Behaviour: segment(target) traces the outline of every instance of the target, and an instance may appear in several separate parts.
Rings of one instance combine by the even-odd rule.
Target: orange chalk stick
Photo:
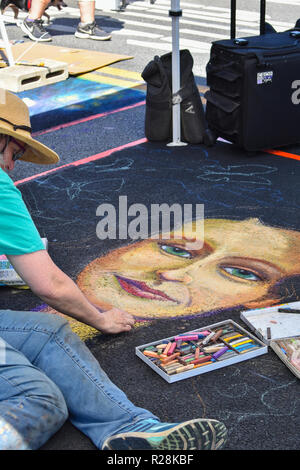
[[[195,351],[195,359],[198,359],[199,357],[200,349],[198,346]]]
[[[207,361],[209,362],[206,362],[199,364],[194,365],[194,368],[200,367],[214,363],[211,361]]]
[[[171,361],[166,363],[161,363],[161,366],[164,367],[168,368],[169,367],[175,365],[173,364],[177,364],[179,368],[180,364],[179,361],[176,359],[175,359]]]
[[[167,354],[169,350],[173,343],[171,342],[169,342],[163,351],[163,354]]]
[[[151,351],[146,350],[142,352],[144,353],[143,354],[149,357],[159,358],[161,356],[156,353]]]
[[[180,356],[180,352],[176,352],[178,353],[174,353],[173,355],[169,356],[165,359],[162,360],[162,364],[166,364],[173,360],[179,356]]]

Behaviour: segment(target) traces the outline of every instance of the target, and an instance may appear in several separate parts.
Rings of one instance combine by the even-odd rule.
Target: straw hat
[[[27,144],[25,152],[21,158],[21,160],[27,161],[40,164],[53,164],[59,161],[58,155],[53,151],[41,143],[35,140],[31,136],[31,132],[29,112],[27,106],[20,98],[4,89],[0,89],[0,133],[9,135],[18,140]]]

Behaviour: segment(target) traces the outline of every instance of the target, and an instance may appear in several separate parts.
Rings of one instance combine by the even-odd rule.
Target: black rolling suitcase
[[[249,151],[253,151],[292,144],[300,142],[300,21],[298,20],[294,29],[289,31],[277,33],[270,25],[265,22],[265,0],[261,0],[260,35],[235,39],[235,23],[236,1],[231,0],[231,39],[213,42],[209,62],[207,66],[207,83],[210,88],[206,95],[207,102],[206,109],[206,118],[210,129],[215,133],[216,137],[221,137]]]

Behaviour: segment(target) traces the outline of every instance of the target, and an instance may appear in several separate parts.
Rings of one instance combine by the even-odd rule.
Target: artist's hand
[[[111,309],[100,313],[99,318],[99,325],[95,326],[103,333],[110,334],[116,334],[121,332],[130,331],[134,324],[134,320],[133,316],[128,313],[117,308],[113,308]]]
[[[6,135],[2,134],[0,134],[0,156],[3,158],[0,158],[0,166],[3,170],[7,170],[10,171],[14,169],[15,162],[13,159],[13,155],[21,149],[21,144],[19,145],[17,140],[10,140],[6,146]]]
[[[117,308],[113,308],[104,312],[100,312],[95,306],[91,304],[71,278],[70,278],[58,268],[50,257],[46,250],[40,250],[35,252],[22,255],[7,255],[9,260],[19,275],[38,297],[54,309],[94,328],[103,333],[110,334],[115,334],[131,330],[134,323],[134,319],[132,315]]]

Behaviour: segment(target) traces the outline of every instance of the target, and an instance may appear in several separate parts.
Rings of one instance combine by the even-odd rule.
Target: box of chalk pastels
[[[239,325],[230,319],[191,331],[136,347],[136,355],[140,358],[166,381],[170,383],[185,379],[231,365],[267,353],[268,349],[267,345],[262,342]]]

